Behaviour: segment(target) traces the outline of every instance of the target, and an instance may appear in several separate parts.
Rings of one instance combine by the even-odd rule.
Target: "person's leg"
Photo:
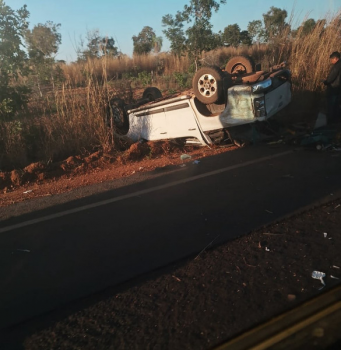
[[[339,96],[334,94],[332,94],[327,96],[327,117],[328,123],[334,123],[336,120],[337,122],[339,111]]]
[[[327,95],[326,97],[327,111],[327,120],[328,124],[332,123],[333,122],[332,119],[332,97],[331,95]]]

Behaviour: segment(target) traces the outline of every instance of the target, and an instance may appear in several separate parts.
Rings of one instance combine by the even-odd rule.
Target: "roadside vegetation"
[[[223,68],[228,60],[235,55],[250,55],[263,69],[286,60],[293,76],[294,99],[300,99],[303,93],[313,93],[316,106],[324,90],[320,82],[326,75],[329,69],[329,54],[333,51],[340,50],[341,20],[340,14],[335,14],[318,21],[308,18],[299,25],[293,26],[294,16],[289,17],[286,11],[272,6],[262,19],[249,22],[247,30],[241,30],[237,23],[229,25],[218,33],[212,33],[211,14],[225,4],[226,0],[206,2],[189,0],[189,4],[175,15],[168,14],[163,17],[164,33],[171,43],[171,52],[162,52],[162,37],[156,35],[151,27],[144,27],[138,35],[133,36],[134,54],[130,57],[119,51],[113,38],[101,36],[99,30],[88,31],[85,40],[80,40],[77,50],[77,60],[69,64],[55,59],[62,38],[58,32],[61,25],[48,21],[44,24],[37,24],[30,30],[28,25],[29,13],[26,6],[18,10],[12,9],[0,0],[0,172],[23,168],[34,161],[48,163],[64,159],[70,156],[102,150],[106,152],[118,152],[120,148],[106,122],[106,107],[112,97],[120,97],[131,103],[146,86],[156,86],[166,95],[191,88],[191,81],[194,73],[201,65],[216,65]]]

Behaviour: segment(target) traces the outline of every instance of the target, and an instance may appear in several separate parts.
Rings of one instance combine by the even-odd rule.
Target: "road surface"
[[[30,202],[32,210],[21,215],[16,205],[3,210],[12,210],[13,216],[0,222],[0,330],[54,309],[72,301],[121,283],[137,276],[186,257],[197,254],[211,243],[218,244],[246,234],[255,229],[304,209],[340,196],[341,163],[339,153],[298,150],[284,146],[272,149],[265,146],[254,146],[202,159],[198,165],[189,161],[184,167],[175,167],[161,176],[150,174],[148,178],[126,186],[117,185],[116,189],[57,205],[48,205],[45,209],[35,210],[36,201]]]

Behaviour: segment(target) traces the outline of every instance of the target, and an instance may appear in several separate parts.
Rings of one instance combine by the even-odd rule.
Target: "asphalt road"
[[[143,180],[124,186],[120,183],[112,190],[56,205],[49,205],[44,209],[34,210],[36,204],[32,200],[32,210],[24,210],[22,216],[16,207],[9,208],[16,214],[0,223],[0,330],[61,306],[69,302],[102,290],[107,287],[120,284],[137,276],[185,257],[197,254],[211,243],[218,244],[246,234],[255,229],[304,209],[341,196],[341,153],[309,151],[283,147],[270,149],[264,146],[254,146],[203,159],[198,165],[190,162],[184,167],[173,167],[160,176],[153,173]]]

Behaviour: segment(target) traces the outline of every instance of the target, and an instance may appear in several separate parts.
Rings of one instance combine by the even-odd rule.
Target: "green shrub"
[[[152,77],[151,73],[150,73],[146,71],[141,71],[143,72],[138,73],[138,77],[137,79],[144,87],[147,86],[151,85],[152,81]]]

